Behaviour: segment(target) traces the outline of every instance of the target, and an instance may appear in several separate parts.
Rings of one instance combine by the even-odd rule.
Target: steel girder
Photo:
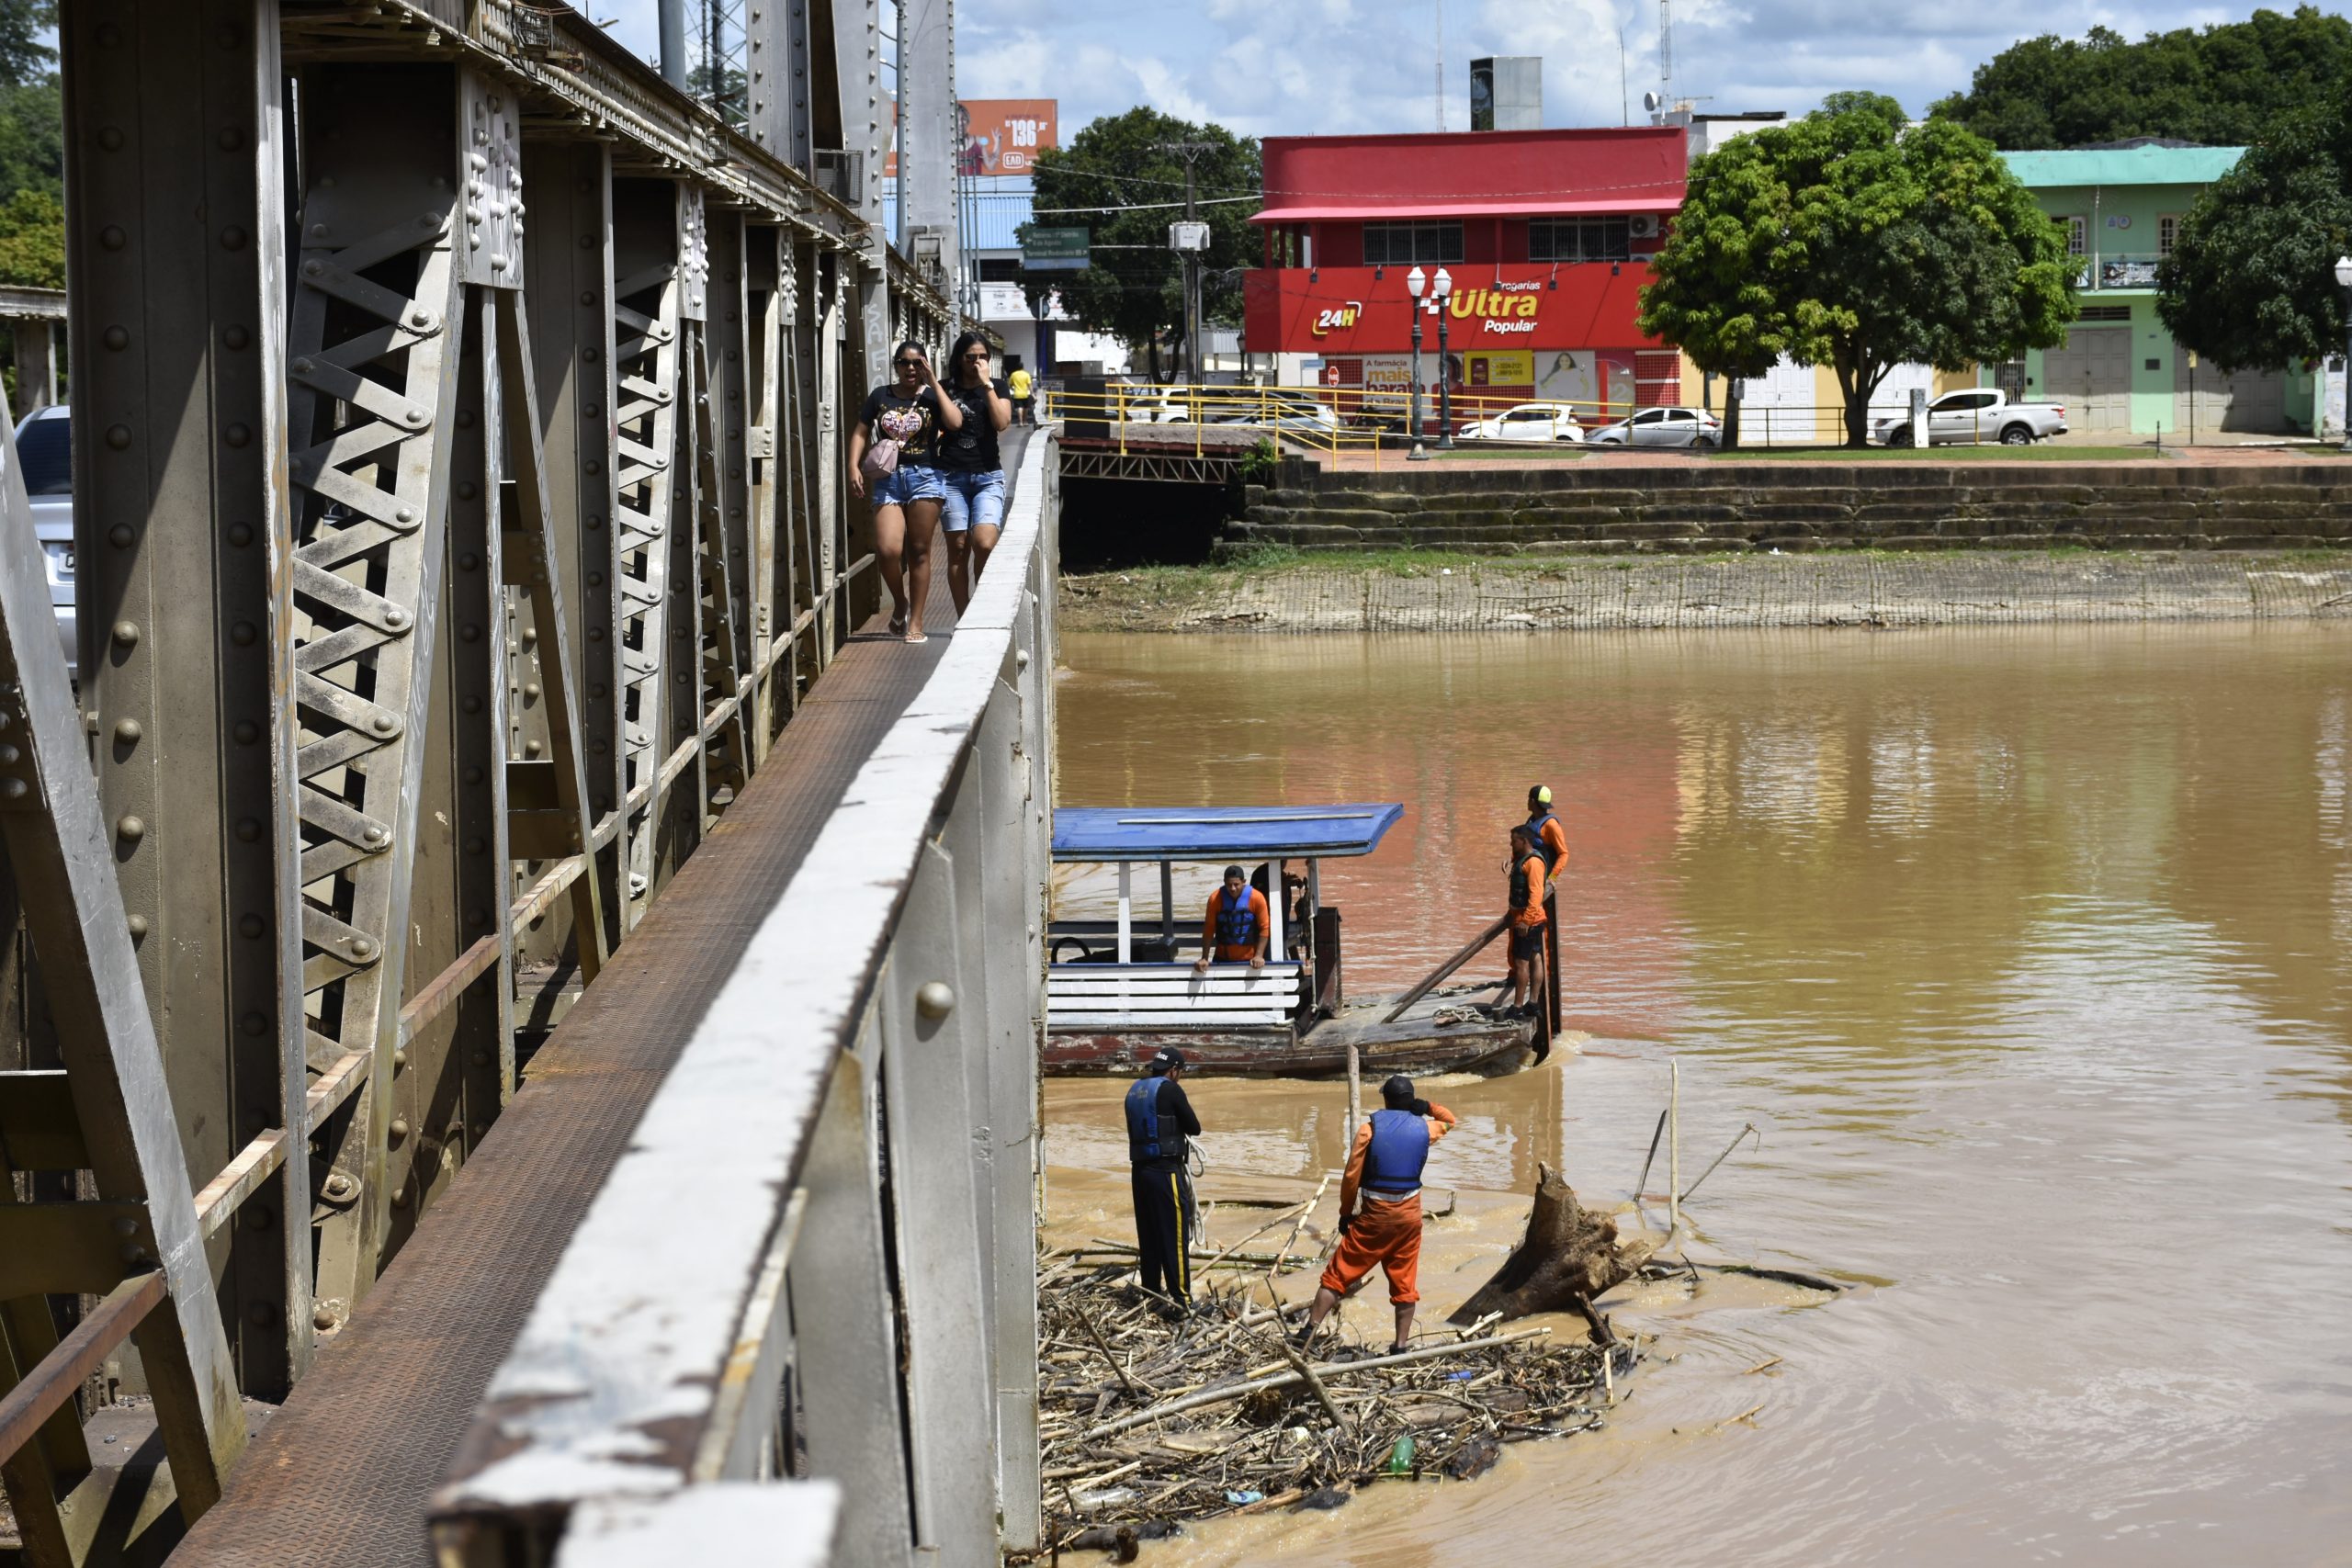
[[[23,1247],[0,1234],[0,1393],[67,1387],[96,1363],[155,1393],[183,1507],[204,1507],[243,1440],[236,1393],[280,1398],[499,1113],[522,1058],[744,782],[874,591],[843,515],[842,400],[864,389],[842,328],[909,288],[936,333],[944,305],[873,260],[855,221],[739,139],[709,134],[595,45],[571,72],[524,62],[492,3],[453,51],[397,2],[363,11],[280,0],[67,0],[62,22],[71,145],[78,547],[86,635],[78,714],[60,670],[33,675],[68,720],[0,713],[42,736],[24,775],[51,807],[94,767],[86,810],[108,848],[99,860],[10,844],[0,902],[19,935],[0,964],[15,1020],[0,1032],[0,1189]],[[123,1547],[95,1533],[108,1512],[72,1488],[89,1465],[69,1400],[6,1465],[9,1484],[57,1505],[33,1561],[81,1562]],[[111,1294],[78,1329],[22,1292],[34,1284]]]

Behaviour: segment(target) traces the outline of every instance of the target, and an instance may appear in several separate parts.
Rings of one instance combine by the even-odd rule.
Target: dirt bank
[[[1539,561],[1408,552],[1335,558],[1268,551],[1229,566],[1148,569],[1062,578],[1061,625],[1068,630],[1317,632],[1713,628],[1839,626],[1883,627],[2109,621],[2302,619],[2352,615],[2352,558],[2339,552],[1973,551],[1940,553],[1871,552],[1558,558]]]

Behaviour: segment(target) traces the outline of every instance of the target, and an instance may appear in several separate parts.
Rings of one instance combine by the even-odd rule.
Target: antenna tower
[[[1660,96],[1663,107],[1670,106],[1671,95],[1670,85],[1672,74],[1672,29],[1669,0],[1659,0],[1660,20],[1659,46],[1661,80]]]
[[[1444,79],[1443,0],[1435,0],[1435,41],[1436,45],[1435,70],[1437,129],[1442,134],[1447,130],[1446,93]]]

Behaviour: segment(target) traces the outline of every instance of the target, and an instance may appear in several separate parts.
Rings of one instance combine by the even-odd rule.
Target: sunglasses
[[[900,369],[910,369],[920,368],[922,361],[914,359],[899,359],[895,362],[897,367]]]

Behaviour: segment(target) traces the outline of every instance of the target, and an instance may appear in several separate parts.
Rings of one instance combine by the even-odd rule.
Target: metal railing
[[[473,1568],[574,1558],[590,1545],[631,1562],[620,1540],[752,1540],[834,1539],[831,1562],[986,1565],[1039,1540],[1035,1268],[1036,1056],[1041,1031],[1057,507],[1047,441],[1028,448],[1001,544],[933,675],[866,761],[692,1036],[567,1249],[487,1395],[433,1520],[441,1562]]]

